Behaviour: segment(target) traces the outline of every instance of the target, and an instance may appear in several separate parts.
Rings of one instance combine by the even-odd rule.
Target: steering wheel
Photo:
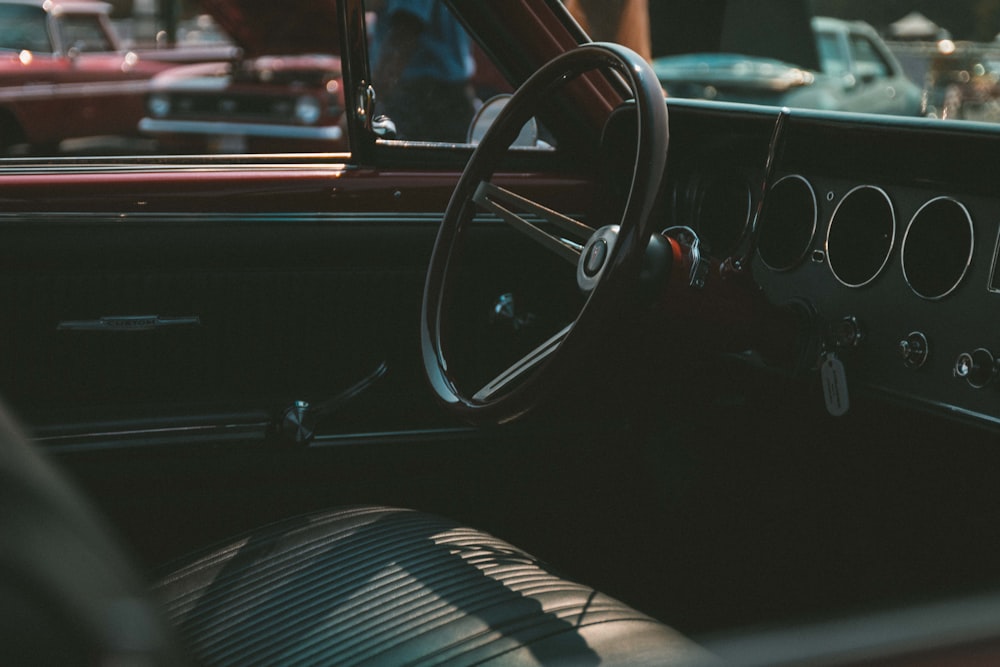
[[[472,423],[503,423],[524,415],[546,398],[561,392],[586,363],[588,357],[634,300],[642,274],[650,270],[650,254],[658,256],[654,264],[670,266],[671,251],[660,235],[653,235],[652,211],[666,163],[668,139],[667,113],[662,90],[649,64],[631,49],[612,43],[588,43],[559,55],[536,72],[513,94],[479,143],[461,175],[445,213],[433,249],[424,290],[421,320],[421,343],[425,371],[436,394],[446,407]],[[447,318],[458,249],[477,209],[498,215],[507,223],[576,265],[577,283],[586,296],[583,307],[572,322],[471,395],[460,389],[448,361]],[[489,182],[501,159],[524,125],[553,91],[584,73],[601,69],[617,73],[630,89],[637,118],[637,148],[624,210],[617,222],[596,229]]]

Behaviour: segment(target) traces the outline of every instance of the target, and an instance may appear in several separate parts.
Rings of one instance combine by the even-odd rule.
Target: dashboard
[[[821,372],[824,384],[845,384],[851,393],[876,392],[993,427],[1000,427],[1000,235],[1000,188],[994,176],[1000,132],[992,126],[919,119],[837,116],[818,112],[718,105],[670,100],[671,148],[667,204],[673,223],[692,228],[714,262],[734,255],[747,260],[755,283],[770,304],[793,307],[809,314],[816,352],[810,368]],[[828,406],[835,415],[838,390],[835,386],[827,392]]]

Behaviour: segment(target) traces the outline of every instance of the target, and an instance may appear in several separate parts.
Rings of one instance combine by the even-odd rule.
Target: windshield
[[[156,155],[231,153],[345,153],[350,147],[334,3],[259,4],[211,0],[168,3],[170,10],[151,14],[139,3],[113,3],[87,2],[74,2],[72,12],[46,11],[22,1],[0,0],[0,48],[9,52],[0,69],[3,129],[0,154],[7,156]],[[885,114],[951,121],[1000,122],[1000,0],[912,0],[906,3],[853,0],[564,0],[565,8],[593,39],[622,41],[650,60],[667,96],[810,109],[839,113]],[[485,53],[454,24],[462,50],[448,76],[462,84],[445,91],[392,76],[379,47],[388,34],[386,21],[376,20],[387,2],[376,0],[365,4],[371,18],[368,59],[376,93],[374,112],[393,122],[378,126],[381,136],[464,143],[474,111],[494,94],[512,90],[491,58],[512,58],[511,54]],[[407,116],[420,110],[447,130],[407,128]]]
[[[46,53],[53,49],[46,28],[46,13],[40,8],[21,5],[0,5],[0,49],[7,49],[20,51],[26,49]]]

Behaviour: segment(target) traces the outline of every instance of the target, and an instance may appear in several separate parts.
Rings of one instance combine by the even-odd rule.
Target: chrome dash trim
[[[856,186],[847,192],[837,204],[830,218],[824,243],[824,247],[826,255],[826,263],[833,277],[842,285],[852,288],[859,288],[867,286],[876,280],[882,273],[888,264],[895,246],[897,231],[897,219],[895,207],[890,196],[883,188],[873,185],[864,184]],[[829,245],[830,236],[838,216],[844,204],[856,193],[869,190],[875,192],[883,197],[887,204],[891,215],[891,235],[889,243],[889,249],[878,268],[871,277],[864,281],[857,283],[851,283],[841,277],[837,272],[830,258],[831,256]]]
[[[939,301],[951,295],[961,285],[968,273],[975,251],[975,225],[971,213],[966,205],[954,197],[948,196],[937,196],[925,202],[913,215],[907,225],[900,248],[900,263],[904,281],[911,291],[917,296],[928,301]],[[928,207],[939,202],[949,202],[957,206],[969,228],[969,249],[961,273],[950,287],[942,293],[934,296],[927,296],[919,293],[914,287],[906,265],[906,249],[911,230],[914,224]]]
[[[1000,258],[1000,231],[998,231],[997,238],[995,245],[987,287],[988,292],[996,294],[1000,292],[1000,285],[997,285],[997,280],[1000,279]]]
[[[760,214],[755,217],[754,230],[755,245],[757,253],[762,263],[770,270],[776,272],[787,272],[797,268],[809,254],[816,242],[816,238],[819,222],[819,203],[815,189],[811,181],[806,176],[796,173],[785,175],[776,181],[767,189],[767,193],[759,206]],[[761,218],[767,204],[766,199],[774,190],[778,186],[786,182],[799,182],[803,184],[811,199],[812,205],[812,218],[808,242],[796,258],[786,266],[780,267],[774,266],[765,259],[760,251],[759,239]]]

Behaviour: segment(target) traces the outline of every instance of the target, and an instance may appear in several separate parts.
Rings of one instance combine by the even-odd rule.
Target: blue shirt
[[[415,51],[402,73],[401,81],[409,81],[424,78],[448,82],[466,82],[475,70],[468,36],[464,29],[439,0],[386,0],[384,7],[378,14],[375,27],[375,37],[372,50],[372,60],[378,62],[384,38],[395,14],[405,12],[418,19],[423,25]]]

